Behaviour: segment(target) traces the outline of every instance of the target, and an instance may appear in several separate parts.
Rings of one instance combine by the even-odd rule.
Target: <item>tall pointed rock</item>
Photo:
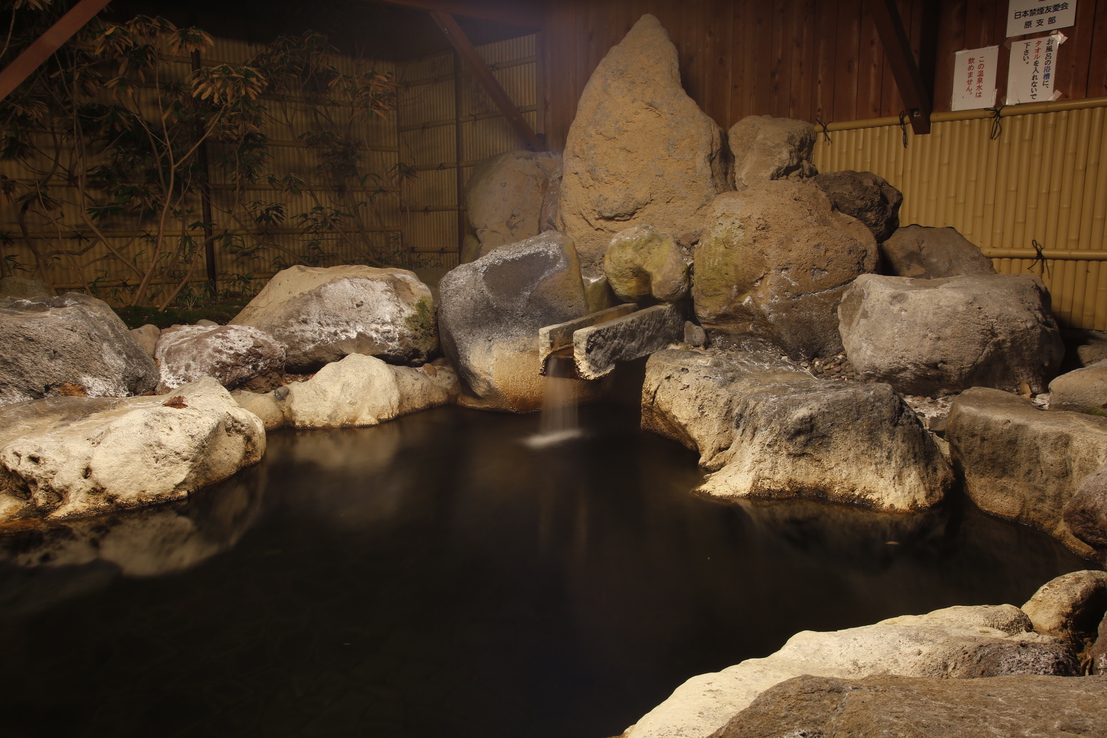
[[[728,155],[722,131],[681,88],[676,49],[656,17],[646,14],[634,25],[622,42],[612,48],[594,72],[581,97],[576,117],[569,130],[565,150],[559,215],[560,229],[575,240],[583,268],[602,268],[604,253],[613,235],[633,225],[646,224],[677,239],[685,247],[697,240],[706,211],[717,194],[728,189]]]

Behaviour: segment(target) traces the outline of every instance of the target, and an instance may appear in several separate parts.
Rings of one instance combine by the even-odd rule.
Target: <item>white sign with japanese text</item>
[[[951,111],[963,110],[988,108],[995,106],[996,90],[996,71],[998,63],[998,45],[983,48],[959,51],[955,53],[954,75],[952,88]]]
[[[1075,25],[1076,0],[1065,2],[1053,2],[1053,0],[1010,0],[1007,18],[1007,38],[1011,37],[1042,32],[1050,32]]]
[[[1009,69],[1006,105],[1036,102],[1043,102],[1055,99],[1060,93],[1053,90],[1057,48],[1066,39],[1063,34],[1055,33],[1048,36],[1012,43]]]

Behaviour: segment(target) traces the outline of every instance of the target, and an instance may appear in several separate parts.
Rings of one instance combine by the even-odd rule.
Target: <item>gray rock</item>
[[[697,492],[726,500],[747,497],[814,497],[899,512],[921,510],[938,502],[953,482],[950,467],[914,412],[886,385],[818,379],[780,359],[748,354],[710,356],[690,351],[664,350],[649,357],[642,394],[642,427],[681,442],[701,454],[700,465],[711,473]]]
[[[266,439],[261,420],[240,408],[217,380],[206,378],[177,389],[173,399],[162,396],[113,399],[62,397],[0,408],[0,521],[24,516],[58,519],[182,498],[196,490],[223,480],[263,457]]]
[[[155,353],[157,342],[161,335],[161,329],[154,325],[150,324],[144,324],[143,326],[130,330],[135,339],[152,358]]]
[[[979,247],[971,243],[952,227],[929,227],[917,225],[910,225],[898,229],[880,245],[887,273],[894,276],[928,279],[995,274],[996,272],[991,260],[985,256]]]
[[[376,356],[397,363],[423,363],[437,350],[437,341],[433,299],[430,289],[411,272],[403,269],[384,269],[355,265],[324,268],[296,266],[280,271],[232,321],[232,325],[254,326],[268,333],[287,347],[287,368],[292,371],[310,371],[354,353]]]
[[[684,342],[690,346],[695,347],[702,347],[706,345],[707,338],[706,333],[702,327],[690,321],[686,321],[684,328]]]
[[[1096,552],[1073,535],[1062,519],[1064,509],[1084,479],[1107,463],[1107,418],[1061,411],[1041,411],[1020,396],[977,386],[962,393],[952,402],[946,433],[956,465],[962,469],[966,494],[985,512],[1043,530],[1079,554],[1091,558]]]
[[[1037,276],[1023,274],[961,277],[934,280],[862,275],[846,290],[839,307],[839,328],[848,359],[863,380],[887,382],[903,394],[926,395],[981,386],[1017,391],[1025,381],[1033,392],[1043,392],[1050,377],[1059,369],[1064,346],[1050,308],[1049,294]]]
[[[1053,379],[1049,385],[1050,402],[1049,408],[1082,412],[1107,410],[1107,359],[1061,375]]]
[[[690,286],[691,258],[674,240],[669,234],[659,233],[647,224],[639,224],[618,233],[613,237],[604,257],[604,272],[612,289],[621,301],[627,302],[650,301],[673,302],[686,296]]]
[[[809,676],[796,677],[766,690],[746,709],[734,717],[717,738],[797,738],[801,736],[851,736],[855,738],[965,738],[969,736],[994,736],[1036,738],[1047,736],[1101,736],[1107,713],[1107,678],[1068,678],[1030,675],[964,680],[929,679],[878,675],[857,680]]]
[[[232,389],[257,376],[284,369],[286,348],[263,330],[247,325],[207,326],[190,326],[174,326],[162,332],[155,349],[155,357],[161,369],[160,391],[167,391],[207,376],[215,378],[225,387]]]
[[[827,194],[836,209],[859,220],[869,228],[878,244],[887,240],[899,227],[899,210],[904,196],[880,176],[870,172],[838,171],[819,174],[811,180]]]
[[[728,132],[729,145],[734,158],[733,183],[736,189],[743,190],[748,187],[757,187],[770,180],[813,177],[818,172],[811,160],[816,134],[814,126],[804,121],[763,115],[745,117],[732,126]]]
[[[810,182],[771,181],[739,193],[725,193],[717,198],[707,216],[704,235],[695,250],[693,295],[697,320],[713,338],[717,334],[758,337],[777,344],[793,359],[832,356],[842,351],[836,308],[843,292],[857,276],[876,268],[877,246],[870,231],[856,219],[834,211],[827,196]]]
[[[684,329],[684,311],[678,306],[669,304],[651,306],[627,315],[578,330],[573,334],[574,344],[574,359],[581,378],[590,380],[599,379],[613,371],[617,363],[630,361],[647,356],[669,345],[681,341]]]
[[[68,293],[62,296],[37,300],[0,299],[0,345],[4,345],[5,361],[0,364],[0,404],[16,403],[56,395],[62,392],[98,397],[121,397],[152,391],[158,383],[158,369],[153,359],[137,341],[123,322],[106,303],[84,294]]]
[[[441,303],[438,314],[443,351],[458,371],[465,395],[461,402],[476,406],[526,413],[541,408],[544,382],[540,372],[538,341],[539,329],[578,318],[588,313],[582,279],[573,240],[553,230],[510,246],[501,247],[474,262],[456,267],[440,281]]]
[[[781,650],[763,659],[749,659],[721,671],[692,677],[624,734],[628,738],[707,738],[714,736],[759,695],[775,685],[801,675],[854,679],[878,675],[938,678],[1043,673],[1049,675],[1074,675],[1076,664],[1071,653],[1060,640],[1030,632],[1030,620],[1014,605],[945,608],[925,615],[893,618],[873,625],[826,633],[806,631],[794,635]]]
[[[4,298],[27,299],[37,301],[54,297],[54,292],[46,283],[36,279],[24,277],[11,276],[0,278],[0,299]]]
[[[1107,572],[1091,570],[1073,572],[1057,577],[1039,588],[1027,603],[1021,608],[1031,620],[1036,631],[1062,639],[1077,651],[1083,650],[1086,644],[1095,639],[1098,625],[1107,611]]]
[[[1065,524],[1073,536],[1099,551],[1107,550],[1107,467],[1102,467],[1079,482],[1079,486],[1072,497],[1065,505],[1062,515]]]
[[[681,86],[676,49],[655,16],[645,14],[599,64],[582,93],[565,145],[558,217],[560,230],[575,240],[582,265],[599,268],[612,235],[641,222],[674,236],[685,247],[697,240],[704,214],[715,196],[728,188],[728,158],[719,126],[702,112]]]
[[[539,359],[540,371],[545,372],[548,359],[553,353],[573,348],[574,334],[579,330],[622,317],[634,312],[638,309],[636,305],[624,303],[610,308],[589,313],[583,317],[555,325],[545,326],[539,330]]]
[[[542,208],[548,191],[550,177],[560,166],[560,158],[557,154],[515,151],[501,154],[482,161],[475,167],[466,187],[465,196],[467,216],[480,245],[477,258],[500,246],[514,243],[539,234],[543,230],[541,222]]]

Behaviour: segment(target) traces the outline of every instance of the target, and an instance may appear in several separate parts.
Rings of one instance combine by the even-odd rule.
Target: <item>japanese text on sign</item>
[[[1053,90],[1057,48],[1065,39],[1063,34],[1055,33],[1048,36],[1018,42],[1011,44],[1011,51],[1006,104],[1013,104],[1050,101],[1060,95]]]
[[[951,110],[981,109],[991,107],[995,104],[996,90],[996,73],[998,58],[998,46],[958,51],[955,55],[955,67],[951,105]]]
[[[1017,36],[1041,32],[1047,32],[1075,25],[1076,1],[1062,2],[1055,2],[1044,0],[1010,0],[1007,21],[1007,37]]]

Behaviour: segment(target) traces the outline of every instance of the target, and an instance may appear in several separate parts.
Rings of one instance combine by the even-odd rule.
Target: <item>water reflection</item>
[[[186,570],[233,546],[249,527],[258,511],[265,484],[265,469],[253,469],[184,501],[140,510],[57,523],[29,525],[22,530],[0,536],[0,612],[8,616],[35,612],[65,600],[106,586],[117,577],[158,577]]]
[[[692,453],[664,439],[637,433],[634,415],[602,406],[581,408],[587,439],[537,448],[523,442],[538,430],[538,416],[507,416],[442,408],[371,429],[274,433],[263,465],[251,472],[257,489],[235,504],[205,517],[194,510],[118,537],[133,545],[110,544],[106,531],[59,534],[36,549],[4,539],[5,571],[84,572],[81,587],[58,586],[52,596],[9,589],[0,621],[0,649],[11,664],[0,672],[0,689],[17,708],[16,735],[177,735],[480,736],[484,738],[616,735],[689,676],[769,653],[797,630],[840,628],[958,603],[1023,602],[1043,581],[1083,563],[1034,531],[1001,523],[955,505],[920,516],[889,516],[798,501],[723,506],[687,494],[702,480]],[[52,694],[72,700],[69,714],[53,710]]]

